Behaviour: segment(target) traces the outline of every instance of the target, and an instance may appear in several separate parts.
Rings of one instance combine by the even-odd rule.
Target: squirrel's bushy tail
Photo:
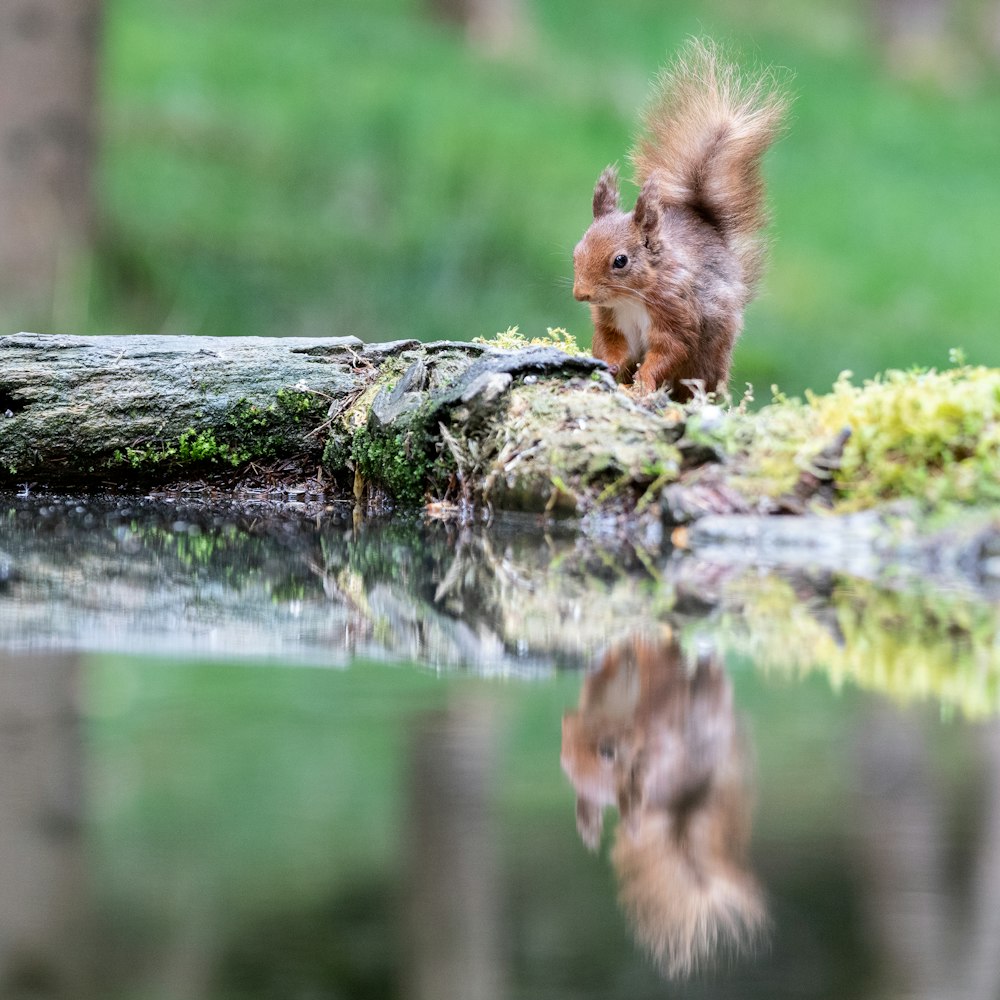
[[[674,64],[661,74],[643,118],[644,131],[631,154],[640,187],[653,177],[663,203],[688,206],[716,227],[740,258],[746,283],[752,286],[761,271],[764,246],[760,233],[768,221],[760,165],[761,157],[780,132],[789,100],[769,72],[742,76],[734,65],[725,59],[712,43],[693,39]]]
[[[694,848],[678,843],[663,814],[648,815],[635,834],[617,832],[611,859],[619,880],[619,899],[637,940],[648,949],[665,974],[672,977],[687,976],[713,958],[752,950],[762,937],[767,922],[764,898],[755,880],[736,858],[724,857],[719,845],[731,831],[723,829],[728,820],[724,813],[734,807],[727,803],[710,805],[711,814],[700,818],[700,839],[707,841]]]

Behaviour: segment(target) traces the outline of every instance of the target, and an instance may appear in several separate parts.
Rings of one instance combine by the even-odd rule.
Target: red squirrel
[[[744,310],[760,277],[765,248],[762,232],[767,220],[760,160],[781,129],[788,102],[767,73],[744,79],[708,42],[692,41],[676,63],[661,75],[643,119],[643,131],[631,155],[640,192],[632,212],[620,209],[616,168],[608,167],[600,176],[593,195],[593,222],[574,250],[574,298],[590,304],[594,328],[592,353],[607,363],[620,382],[633,382],[641,395],[665,386],[676,400],[690,399],[695,381],[711,392],[726,389],[735,341],[742,328]]]
[[[751,789],[747,763],[748,747],[734,706],[732,686],[719,655],[709,651],[688,657],[669,630],[659,637],[637,635],[611,649],[583,683],[578,709],[563,716],[560,764],[576,790],[577,827],[582,840],[592,851],[600,847],[604,809],[617,806],[620,817],[611,854],[621,904],[639,941],[652,953],[666,976],[685,976],[721,951],[736,952],[758,940],[767,922],[763,893],[746,862],[750,830]]]

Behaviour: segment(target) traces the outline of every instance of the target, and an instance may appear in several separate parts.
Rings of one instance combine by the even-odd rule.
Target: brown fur
[[[779,132],[788,101],[766,76],[745,80],[706,43],[692,42],[683,56],[661,76],[644,117],[644,133],[631,154],[641,191],[631,214],[620,209],[615,169],[605,169],[596,185],[593,202],[594,221],[574,250],[574,297],[590,304],[594,327],[593,354],[608,363],[622,382],[634,381],[644,394],[666,385],[675,398],[688,398],[692,390],[684,382],[700,382],[708,392],[727,388],[733,348],[743,325],[743,312],[761,275],[765,245],[761,232],[767,221],[760,159]],[[627,257],[625,267],[613,267],[615,258]]]
[[[603,810],[616,804],[621,816],[611,857],[619,883],[619,898],[639,941],[648,948],[668,975],[684,975],[721,947],[743,946],[763,926],[765,915],[761,894],[744,861],[749,834],[749,792],[744,761],[746,749],[734,714],[731,685],[721,664],[711,655],[689,665],[677,641],[668,635],[657,642],[638,637],[610,651],[583,686],[578,711],[564,715],[561,762],[577,793],[577,823],[582,840],[595,851],[600,845]]]

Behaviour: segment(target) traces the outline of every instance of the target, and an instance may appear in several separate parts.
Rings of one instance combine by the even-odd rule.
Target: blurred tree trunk
[[[915,39],[934,42],[945,36],[951,4],[949,0],[874,0],[873,7],[880,31],[888,44],[911,41]]]
[[[1000,61],[1000,2],[995,2],[986,10],[984,26],[987,42],[993,55]]]
[[[872,941],[881,960],[881,972],[886,978],[882,995],[913,1000],[940,1000],[950,995],[955,969],[950,959],[952,915],[945,858],[944,807],[938,785],[934,782],[924,722],[916,713],[887,706],[876,706],[866,713],[855,743],[858,753],[857,821]]]
[[[968,72],[970,62],[981,56],[983,46],[988,54],[1000,59],[1000,2],[996,0],[983,0],[977,6],[974,23],[981,29],[978,37],[973,37],[960,27],[962,7],[951,0],[872,0],[871,7],[879,42],[889,69],[903,78],[924,77],[947,83]],[[952,16],[959,13],[959,26],[955,24]]]
[[[437,18],[463,27],[470,43],[493,53],[509,51],[524,43],[528,36],[528,18],[522,0],[427,0],[428,10]]]
[[[986,770],[984,792],[984,816],[972,883],[972,910],[969,930],[963,937],[965,953],[962,965],[965,972],[964,995],[971,1000],[990,1000],[1000,995],[1000,960],[996,945],[1000,938],[1000,722],[995,721],[982,728],[981,735],[983,754]]]
[[[501,953],[501,897],[492,803],[492,774],[497,723],[488,704],[468,701],[424,717],[411,738],[409,804],[406,816],[406,955],[403,994],[413,1000],[498,1000],[506,994]]]
[[[96,124],[95,103],[101,0],[4,0],[0,8],[0,295],[30,316],[44,316],[71,279],[81,255],[89,245],[94,215],[92,184]]]
[[[0,864],[0,996],[7,998],[43,997],[47,1000],[82,1000],[95,996],[89,927],[91,917],[83,829],[83,802],[85,751],[79,709],[81,672],[79,656],[59,653],[34,657],[0,656]]]
[[[982,789],[982,828],[972,842],[972,876],[967,889],[948,867],[947,803],[942,798],[943,787],[935,781],[923,717],[886,706],[868,711],[855,743],[859,752],[857,815],[874,943],[880,952],[888,978],[884,995],[915,1000],[996,1000],[1000,986],[1000,958],[996,946],[1000,936],[1000,724],[994,721],[980,731],[986,777]]]

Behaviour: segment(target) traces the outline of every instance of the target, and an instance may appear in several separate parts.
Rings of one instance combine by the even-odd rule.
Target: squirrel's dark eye
[[[598,753],[602,759],[609,762],[614,760],[616,755],[616,750],[613,742],[605,739],[600,741],[598,745]]]
[[[613,261],[613,267],[616,269],[623,269],[628,263],[628,256],[621,254],[615,257]]]

